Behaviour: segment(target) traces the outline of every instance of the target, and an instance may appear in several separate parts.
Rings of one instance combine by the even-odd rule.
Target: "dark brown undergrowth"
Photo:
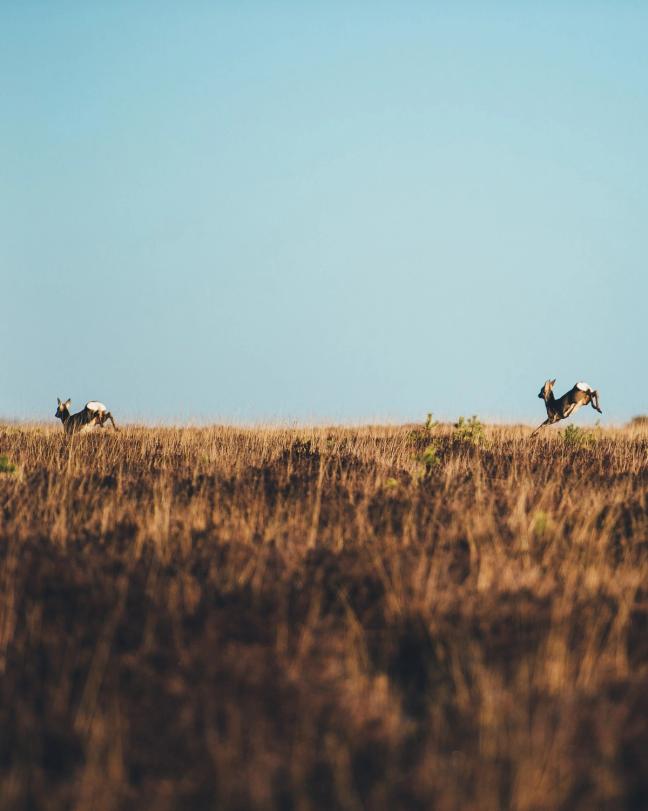
[[[482,445],[459,441],[448,428],[436,427],[434,460],[420,463],[428,439],[407,427],[308,429],[128,429],[116,435],[106,431],[67,439],[51,428],[0,426],[0,449],[16,469],[0,475],[0,809],[328,809],[549,810],[648,808],[648,442],[639,429],[600,431],[591,446],[570,448],[555,431],[531,440],[525,428],[488,428]]]

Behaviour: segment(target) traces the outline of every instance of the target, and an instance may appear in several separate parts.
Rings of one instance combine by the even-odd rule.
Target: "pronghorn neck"
[[[553,421],[558,417],[560,409],[559,408],[559,401],[556,399],[552,389],[551,388],[544,398],[547,413],[549,418]]]

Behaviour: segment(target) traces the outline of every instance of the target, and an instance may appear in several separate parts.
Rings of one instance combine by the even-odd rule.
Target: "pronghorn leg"
[[[116,425],[112,415],[110,412],[106,412],[103,416],[102,424],[108,420],[110,420],[115,431],[119,431],[118,427]]]
[[[600,413],[602,414],[602,410],[600,408],[598,396],[598,391],[594,390],[591,394],[591,401],[592,407]]]
[[[532,432],[531,437],[538,433],[540,429],[546,425],[551,424],[552,422],[551,418],[548,418]]]

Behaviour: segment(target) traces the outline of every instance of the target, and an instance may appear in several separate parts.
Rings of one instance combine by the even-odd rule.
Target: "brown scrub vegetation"
[[[644,427],[599,430],[583,443],[552,429],[531,440],[525,427],[454,428],[429,423],[428,427],[294,428],[139,428],[68,437],[51,427],[0,425],[0,453],[7,457],[0,473],[0,809],[322,809],[434,809],[440,811],[648,808],[648,439]]]

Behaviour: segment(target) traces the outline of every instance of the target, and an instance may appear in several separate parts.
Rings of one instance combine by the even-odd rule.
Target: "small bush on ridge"
[[[562,435],[563,441],[567,447],[574,448],[591,448],[596,444],[597,438],[593,432],[587,431],[574,425],[568,425],[565,429]]]
[[[484,427],[475,414],[470,419],[465,419],[462,415],[454,425],[454,429],[453,436],[456,440],[474,445],[482,445],[485,441],[485,436]]]

